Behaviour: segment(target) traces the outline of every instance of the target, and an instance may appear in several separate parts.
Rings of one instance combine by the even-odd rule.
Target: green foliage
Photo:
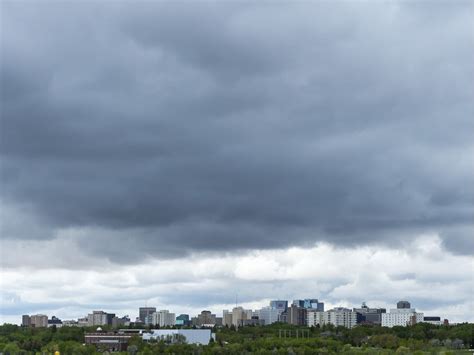
[[[130,339],[128,352],[118,353],[122,355],[185,354],[201,355],[240,354],[278,355],[283,354],[378,354],[462,354],[465,348],[474,347],[474,324],[467,323],[451,326],[438,326],[422,323],[407,327],[386,328],[378,326],[361,325],[352,329],[330,326],[308,328],[279,323],[267,326],[231,327],[216,328],[216,341],[204,346],[186,344],[181,341],[171,345],[168,340],[145,342],[138,336],[134,336]],[[0,327],[0,352],[7,354],[33,355],[45,353],[50,354],[60,350],[61,355],[102,354],[96,347],[84,345],[84,333],[96,330],[91,328],[70,327],[56,328],[24,328],[13,325],[6,324]]]

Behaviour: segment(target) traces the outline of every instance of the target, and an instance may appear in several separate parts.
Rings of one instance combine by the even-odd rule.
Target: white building
[[[398,308],[396,309],[391,309],[389,313],[382,313],[382,321],[381,325],[385,327],[403,326],[412,325],[424,321],[424,313],[417,313],[414,308]]]
[[[160,340],[169,341],[172,343],[177,341],[184,336],[184,341],[189,344],[197,344],[208,345],[212,337],[215,341],[215,334],[212,334],[210,329],[160,329],[158,330],[152,330],[151,332],[142,334],[142,339],[145,341],[156,340]]]
[[[151,316],[151,324],[155,325],[159,325],[160,327],[173,326],[175,325],[176,320],[175,313],[171,313],[167,310],[161,310],[157,312],[154,312]]]
[[[84,318],[79,318],[77,323],[78,323],[79,328],[80,327],[87,327],[89,324],[88,318],[86,317],[82,317]]]
[[[335,326],[342,326],[348,328],[354,327],[357,323],[357,314],[351,310],[346,308],[339,307],[328,311],[323,312],[311,309],[307,309],[307,322],[308,326],[322,326],[326,324],[331,324]]]

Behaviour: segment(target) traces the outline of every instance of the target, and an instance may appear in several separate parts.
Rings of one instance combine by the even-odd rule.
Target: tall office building
[[[139,318],[144,324],[146,320],[146,317],[156,312],[156,307],[140,307],[139,310]]]
[[[357,323],[381,325],[382,313],[386,313],[386,309],[384,308],[369,308],[364,302],[360,308],[354,308],[353,311],[356,312],[357,316]]]
[[[278,311],[283,312],[287,310],[288,306],[288,301],[284,300],[273,300],[271,301],[270,302],[270,307],[273,309],[280,310]]]
[[[276,322],[280,321],[280,314],[284,312],[276,308],[268,307],[262,307],[258,312],[258,319],[261,320],[260,324],[265,325],[269,325]]]
[[[293,305],[303,308],[308,309],[314,309],[318,311],[324,311],[324,304],[323,302],[319,302],[318,299],[302,299],[300,300],[295,300],[293,301]]]

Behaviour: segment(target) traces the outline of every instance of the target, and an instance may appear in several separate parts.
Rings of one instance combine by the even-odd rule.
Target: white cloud
[[[233,307],[237,295],[239,304],[254,308],[266,305],[270,299],[281,298],[291,300],[295,298],[315,297],[325,302],[327,306],[358,306],[360,302],[367,301],[371,306],[394,307],[395,301],[408,298],[417,309],[455,321],[474,321],[472,307],[469,303],[472,295],[472,275],[465,270],[472,270],[473,257],[452,254],[443,249],[440,238],[435,235],[423,235],[401,249],[392,249],[385,247],[340,248],[322,243],[306,249],[294,248],[283,250],[256,251],[245,254],[211,255],[196,254],[188,258],[168,260],[150,260],[138,265],[106,265],[100,270],[68,270],[63,268],[35,269],[28,267],[2,269],[2,321],[19,322],[21,314],[40,312],[65,318],[75,318],[86,314],[93,309],[103,308],[108,311],[136,316],[138,307],[146,303],[160,308],[167,308],[177,313],[196,313],[203,309],[209,309],[221,315],[222,309]],[[22,241],[22,245],[38,258],[37,251],[28,248],[28,243],[35,247],[35,241]],[[54,243],[63,244],[64,240],[53,240],[50,252],[56,252],[61,246],[54,247]],[[48,249],[41,249],[42,257],[49,258]],[[84,256],[76,253],[75,260],[81,260]]]

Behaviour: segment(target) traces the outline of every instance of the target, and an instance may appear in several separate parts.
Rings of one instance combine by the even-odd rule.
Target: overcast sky
[[[273,298],[318,298],[331,306],[357,306],[364,300],[371,306],[393,307],[398,299],[408,299],[417,309],[455,321],[474,320],[474,81],[474,7],[471,1],[309,2],[224,2],[53,2],[1,1],[1,124],[0,128],[1,294],[0,321],[20,323],[22,313],[43,313],[68,318],[83,316],[95,308],[137,317],[138,307],[146,304],[180,313],[210,309],[219,313],[237,302],[249,307],[260,307]]]

